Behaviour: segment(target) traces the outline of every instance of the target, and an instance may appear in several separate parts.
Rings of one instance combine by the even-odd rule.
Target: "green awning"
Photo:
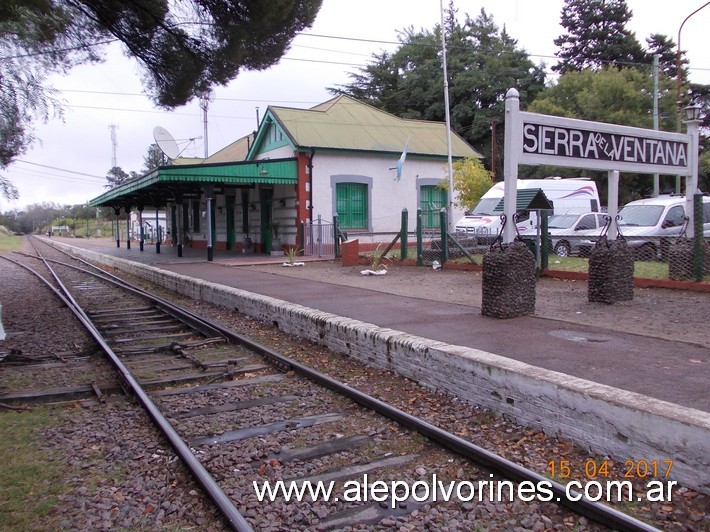
[[[535,188],[531,189],[523,189],[517,191],[516,211],[529,210],[553,210],[553,205],[540,188]],[[502,197],[501,199],[493,211],[504,211],[504,200]]]
[[[121,185],[89,201],[91,207],[126,203],[130,204],[163,205],[180,190],[199,190],[201,185],[216,184],[224,186],[241,186],[259,184],[297,184],[297,160],[293,158],[273,160],[247,161],[228,163],[165,166]]]

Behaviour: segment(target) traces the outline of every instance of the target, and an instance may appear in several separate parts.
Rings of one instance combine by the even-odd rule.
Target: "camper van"
[[[518,190],[539,188],[552,203],[554,208],[553,214],[564,214],[588,212],[599,212],[600,203],[596,183],[588,178],[570,178],[550,177],[543,179],[520,179],[516,182]],[[497,237],[501,229],[501,223],[500,216],[503,212],[494,210],[504,195],[504,182],[498,182],[484,194],[473,210],[458,221],[455,225],[455,231],[465,233],[470,236],[477,236],[480,243],[488,243]],[[519,213],[517,227],[519,232],[534,232],[538,224],[537,211]]]
[[[661,195],[656,197],[633,201],[627,204],[620,210],[619,215],[618,229],[631,247],[635,249],[637,258],[641,260],[666,259],[671,242],[681,234],[685,226],[685,196],[673,195]],[[710,196],[705,195],[703,199],[704,224],[703,231],[705,238],[710,237]]]

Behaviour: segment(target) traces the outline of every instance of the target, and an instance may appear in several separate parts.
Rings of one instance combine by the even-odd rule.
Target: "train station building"
[[[173,160],[168,164],[106,192],[90,201],[91,206],[112,207],[118,218],[130,221],[131,214],[163,211],[166,227],[163,240],[174,245],[242,252],[268,253],[281,247],[303,248],[301,225],[319,220],[329,223],[337,213],[341,229],[350,234],[398,232],[402,210],[437,212],[448,203],[447,190],[439,185],[447,180],[448,147],[446,125],[440,122],[402,119],[344,95],[340,95],[309,110],[269,106],[256,132],[240,139],[205,159]],[[482,156],[456,134],[451,131],[451,153],[453,160]],[[454,210],[453,216],[463,215],[462,211]],[[161,220],[146,220],[159,226]]]

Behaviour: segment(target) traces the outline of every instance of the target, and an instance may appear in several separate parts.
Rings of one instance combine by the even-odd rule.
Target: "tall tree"
[[[49,73],[66,73],[73,65],[100,60],[102,45],[118,40],[142,67],[146,92],[158,106],[170,109],[186,103],[197,93],[228,82],[236,77],[241,70],[260,70],[270,67],[280,59],[297,32],[312,24],[323,0],[187,0],[180,2],[161,0],[103,0],[4,0],[0,5],[0,159],[0,169],[4,168],[32,143],[31,122],[37,119],[47,119],[53,107],[52,95],[44,86],[43,76]]]
[[[557,83],[545,89],[529,107],[530,111],[594,121],[648,128],[652,128],[653,120],[651,109],[653,109],[653,80],[648,74],[637,69],[608,67],[596,71],[588,69],[578,72],[571,72],[560,77]],[[660,99],[659,110],[662,117],[660,128],[669,131],[675,131],[675,88],[674,81],[663,76],[659,84]]]
[[[474,20],[467,14],[462,24],[457,21],[454,8],[451,4],[446,12],[447,66],[449,77],[450,107],[452,128],[484,155],[491,153],[491,119],[501,120],[504,112],[504,96],[509,87],[518,87],[523,101],[531,101],[544,86],[544,69],[540,66],[536,66],[505,30],[501,31],[484,9]],[[399,35],[400,47],[394,52],[374,55],[372,63],[350,75],[352,82],[329,90],[333,93],[345,93],[404,118],[445,121],[441,43],[441,28],[438,24],[433,30],[404,29]]]
[[[629,31],[626,26],[632,16],[632,11],[628,7],[625,0],[566,0],[561,12],[561,24],[567,32],[555,39],[554,43],[560,50],[555,54],[560,60],[552,69],[561,73],[591,68],[599,68],[613,64],[619,68],[648,63],[648,58],[641,45],[636,38],[634,33]]]

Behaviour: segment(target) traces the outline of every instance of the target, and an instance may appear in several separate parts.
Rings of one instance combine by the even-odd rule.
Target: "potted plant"
[[[306,263],[296,260],[300,254],[301,250],[299,250],[295,247],[288,247],[285,251],[285,253],[288,261],[283,263],[283,266],[288,267],[300,266],[304,266]]]
[[[363,275],[385,275],[387,272],[387,268],[383,262],[386,258],[380,244],[379,243],[377,247],[373,253],[371,260],[371,268],[366,270],[362,270],[361,273]]]

